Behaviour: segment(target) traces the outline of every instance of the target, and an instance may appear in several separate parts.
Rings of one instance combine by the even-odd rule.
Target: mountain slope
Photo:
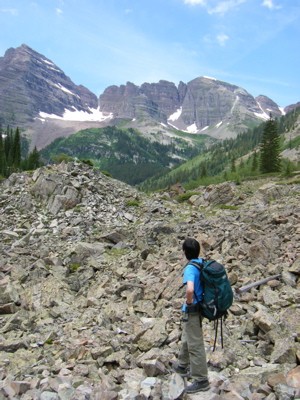
[[[31,146],[36,145],[38,149],[45,147],[58,137],[66,137],[82,129],[112,125],[121,125],[137,129],[148,137],[155,133],[157,141],[161,143],[168,141],[179,130],[194,134],[205,133],[216,138],[234,137],[238,134],[268,118],[270,109],[275,117],[281,115],[283,111],[270,99],[265,96],[260,96],[256,99],[245,90],[237,86],[208,77],[199,77],[187,83],[180,82],[178,86],[171,82],[161,80],[157,83],[143,83],[141,87],[129,82],[125,85],[107,87],[99,99],[85,87],[75,85],[63,71],[50,60],[27,46],[23,45],[15,49],[10,48],[0,60],[0,120],[4,125],[18,126],[31,140]]]
[[[204,319],[203,326],[211,390],[199,396],[187,395],[186,399],[273,399],[300,398],[292,394],[299,390],[300,333],[300,250],[300,196],[299,185],[276,185],[277,181],[268,179],[243,183],[239,186],[227,184],[208,188],[200,188],[195,201],[181,204],[157,193],[148,196],[121,182],[108,178],[93,168],[75,162],[40,168],[33,173],[14,174],[0,186],[0,249],[0,346],[1,352],[0,399],[173,399],[178,398],[184,387],[182,380],[172,372],[172,366],[177,357],[180,346],[183,293],[182,275],[185,262],[181,251],[183,239],[192,235],[200,242],[201,256],[224,264],[235,294],[235,299],[223,328],[224,349],[218,339],[216,351],[211,348],[216,332],[213,324]],[[232,206],[221,210],[220,198],[223,205]],[[249,283],[257,285],[250,290]]]
[[[58,155],[63,153],[70,157],[75,157],[81,159],[88,159],[92,161],[95,167],[108,172],[116,178],[132,185],[138,184],[158,173],[180,164],[197,155],[199,151],[204,150],[207,140],[206,135],[199,135],[198,139],[190,143],[183,139],[174,137],[171,143],[166,144],[162,144],[144,137],[138,132],[131,128],[122,130],[115,127],[107,127],[103,128],[92,128],[83,130],[71,135],[67,138],[58,138],[45,148],[41,150],[41,155],[46,162],[50,162],[53,156]]]
[[[139,87],[129,82],[125,85],[108,87],[100,97],[100,108],[102,112],[112,113],[115,118],[123,119],[129,121],[127,126],[138,127],[139,119],[147,117],[167,125],[169,127],[192,133],[205,133],[217,138],[235,137],[239,133],[268,119],[270,110],[276,118],[284,112],[270,99],[265,96],[260,96],[257,100],[242,88],[207,77],[199,77],[186,84],[181,81],[177,89],[172,82],[162,81],[151,84],[144,83]]]
[[[235,179],[239,180],[242,176],[254,175],[258,174],[258,170],[253,168],[253,153],[259,150],[259,145],[265,124],[264,123],[252,129],[238,135],[237,138],[230,138],[213,144],[195,157],[169,171],[165,171],[158,176],[154,176],[144,182],[140,185],[140,189],[147,191],[151,191],[165,188],[178,182],[190,186],[195,186],[205,185],[214,180],[214,183],[224,181],[228,171],[235,172],[235,164],[239,165],[239,173],[235,174]],[[294,163],[296,167],[300,165],[300,152],[299,148],[300,140],[300,107],[294,109],[287,114],[276,119],[278,129],[278,133],[282,136],[281,145],[282,143],[281,156],[287,160],[283,162],[283,170],[290,162]],[[248,165],[243,169],[243,165],[246,160]],[[209,177],[208,181],[205,177]],[[225,173],[225,176],[221,175]]]
[[[90,113],[90,108],[98,108],[98,101],[96,96],[85,87],[75,85],[70,78],[65,75],[63,71],[52,62],[29,47],[23,44],[22,46],[16,49],[10,48],[5,54],[5,56],[0,58],[0,101],[1,119],[8,124],[14,123],[22,126],[26,122],[30,122],[41,113],[54,114],[58,116],[63,116],[65,110],[75,110],[84,111]]]

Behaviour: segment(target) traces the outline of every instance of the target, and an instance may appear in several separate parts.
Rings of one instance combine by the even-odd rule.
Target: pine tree
[[[21,145],[19,128],[16,128],[15,134],[13,138],[12,147],[12,163],[14,167],[19,168],[21,163]]]
[[[279,172],[281,167],[280,148],[280,135],[279,137],[277,126],[271,114],[270,113],[270,118],[265,124],[260,145],[260,152],[261,150],[260,159],[260,171],[263,173]]]
[[[236,172],[235,159],[236,158],[232,158],[231,163],[231,172]]]
[[[258,166],[257,152],[255,151],[254,151],[252,163],[251,170],[253,172],[257,170]]]
[[[4,176],[5,170],[4,171],[5,157],[4,148],[3,144],[2,129],[2,125],[0,125],[0,175]]]
[[[40,156],[38,151],[36,147],[34,147],[33,151],[29,153],[27,166],[27,170],[33,170],[39,167],[40,165]]]
[[[207,177],[207,170],[205,164],[203,164],[201,168],[200,178],[204,178]]]
[[[9,158],[9,154],[11,149],[11,134],[9,126],[8,126],[6,130],[4,141],[4,150],[6,158],[7,159]]]

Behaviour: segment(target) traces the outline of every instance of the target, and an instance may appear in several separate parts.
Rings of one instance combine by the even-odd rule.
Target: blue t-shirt
[[[196,296],[199,301],[201,301],[202,300],[203,288],[201,284],[200,277],[201,272],[198,268],[192,265],[188,264],[185,268],[184,270],[183,277],[183,284],[185,284],[189,281],[195,282],[194,283],[194,292],[197,293],[193,295],[193,304],[197,304]],[[193,259],[189,261],[191,262],[202,262],[201,258],[197,259]],[[182,308],[182,311],[185,311],[186,306],[185,302]]]

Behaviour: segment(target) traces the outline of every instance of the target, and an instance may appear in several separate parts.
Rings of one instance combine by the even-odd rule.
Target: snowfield
[[[41,121],[42,120],[49,119],[56,119],[70,121],[96,121],[96,122],[108,120],[113,118],[113,114],[112,113],[108,114],[107,113],[105,114],[100,111],[100,108],[94,109],[90,109],[90,113],[83,111],[78,110],[73,107],[74,111],[73,111],[66,109],[62,117],[55,114],[49,114],[42,112],[39,113]]]

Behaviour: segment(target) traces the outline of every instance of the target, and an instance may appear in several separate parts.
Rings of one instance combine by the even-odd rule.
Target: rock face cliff
[[[278,105],[272,100],[266,96],[261,95],[255,98],[255,99],[260,108],[268,115],[272,114],[273,118],[280,117],[281,115],[281,113],[279,109],[278,110]],[[287,112],[285,108],[284,112]]]
[[[200,241],[201,255],[222,262],[226,267],[235,295],[223,333],[225,346],[223,350],[218,340],[216,351],[212,351],[215,331],[212,323],[203,322],[211,390],[200,395],[203,400],[300,399],[300,361],[300,188],[297,182],[277,182],[271,179],[246,182],[239,186],[229,183],[198,188],[188,203],[178,203],[173,195],[184,190],[178,185],[168,192],[148,196],[85,165],[76,162],[40,168],[33,173],[14,174],[0,185],[0,399],[45,400],[50,399],[87,400],[138,399],[173,400],[179,398],[187,382],[171,371],[180,347],[181,323],[181,307],[183,299],[182,272],[185,263],[181,249],[183,239],[192,236]],[[187,395],[186,400],[197,398]],[[251,288],[250,283],[260,282]]]
[[[138,87],[129,82],[125,85],[108,87],[100,97],[100,110],[112,114],[116,117],[135,121],[146,116],[150,117],[159,122],[167,123],[171,127],[192,133],[208,133],[213,136],[221,138],[233,136],[262,121],[268,119],[271,110],[274,117],[283,115],[278,106],[271,100],[264,96],[260,96],[257,100],[243,89],[234,85],[211,78],[201,77],[193,80],[187,84],[180,82],[178,89],[172,82],[162,81],[151,84],[145,83]]]
[[[239,133],[267,119],[271,109],[273,116],[280,116],[283,111],[270,99],[262,95],[256,99],[242,88],[208,77],[199,77],[187,83],[180,82],[178,86],[171,82],[162,80],[157,83],[143,83],[140,87],[127,81],[126,85],[108,87],[98,98],[85,87],[75,85],[65,73],[49,59],[23,44],[20,48],[10,48],[0,60],[0,123],[14,127],[19,126],[25,134],[30,137],[32,146],[36,145],[38,149],[43,148],[57,137],[66,136],[86,128],[122,124],[126,127],[136,128],[149,137],[155,133],[158,141],[164,142],[172,135],[176,134],[173,128],[195,134],[204,133],[217,138],[235,137]]]
[[[98,98],[84,86],[78,86],[73,83],[70,78],[66,76],[62,70],[51,61],[24,44],[20,47],[15,49],[11,47],[0,60],[0,116],[3,123],[22,126],[36,117],[38,117],[40,112],[62,116],[66,110],[76,110],[88,112],[98,107]]]

